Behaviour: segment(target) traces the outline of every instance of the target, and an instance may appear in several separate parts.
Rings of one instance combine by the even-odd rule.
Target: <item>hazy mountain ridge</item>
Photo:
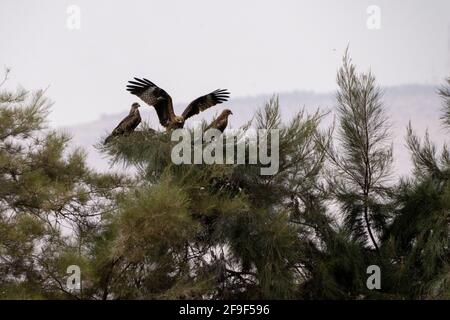
[[[446,134],[439,121],[441,106],[441,101],[437,93],[437,87],[424,85],[404,85],[383,88],[384,100],[393,128],[392,133],[394,147],[395,169],[398,174],[406,174],[410,171],[411,163],[408,151],[405,147],[406,126],[410,120],[414,128],[422,137],[427,127],[432,140],[440,146],[444,143]],[[93,146],[98,143],[106,136],[128,112],[128,107],[124,107],[124,111],[116,114],[102,115],[97,121],[62,128],[73,135],[73,142],[77,145],[83,147],[88,153],[88,164],[100,170],[109,170],[108,161]],[[334,93],[318,93],[310,91],[296,91],[279,93],[281,114],[283,121],[288,121],[292,116],[303,108],[308,112],[313,113],[319,108],[324,111],[331,111],[324,121],[325,126],[333,121],[335,104]],[[229,102],[214,107],[188,120],[187,125],[194,125],[203,119],[209,121],[224,108],[232,108],[233,114],[230,119],[229,126],[235,128],[240,126],[251,119],[257,109],[263,106],[273,95],[265,95],[231,98]],[[161,129],[155,111],[151,108],[142,103],[141,113],[143,120],[149,123],[153,128]],[[175,108],[176,113],[181,113],[185,105],[176,103]]]

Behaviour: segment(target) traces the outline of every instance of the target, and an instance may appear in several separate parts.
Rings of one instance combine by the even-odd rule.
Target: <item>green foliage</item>
[[[51,104],[41,90],[33,93],[19,88],[16,92],[0,91],[0,297],[5,298],[31,299],[75,297],[65,289],[66,268],[71,264],[76,264],[88,271],[82,251],[84,233],[96,228],[102,220],[103,213],[115,207],[115,194],[122,190],[126,179],[118,176],[94,173],[86,167],[83,150],[68,150],[69,137],[65,134],[46,129],[45,120]]]
[[[173,164],[170,151],[177,142],[171,141],[171,133],[153,130],[143,123],[139,129],[126,136],[117,136],[109,143],[96,146],[115,164],[136,168],[134,178],[94,172],[86,166],[84,151],[68,147],[71,139],[65,134],[46,129],[45,120],[51,105],[41,90],[31,95],[27,90],[0,91],[0,299],[386,299],[449,298],[450,153],[445,145],[440,152],[428,135],[422,140],[415,134],[411,124],[407,129],[406,143],[411,151],[414,170],[409,178],[396,182],[391,174],[392,150],[386,113],[381,94],[371,73],[359,75],[347,54],[337,77],[337,127],[323,128],[322,119],[328,115],[320,111],[310,114],[302,110],[286,123],[281,122],[280,101],[275,96],[256,113],[253,121],[245,125],[233,143],[235,148],[248,141],[253,129],[278,129],[280,134],[279,153],[279,170],[273,175],[261,175],[262,164],[249,164],[250,144],[245,144],[245,164]],[[81,291],[69,290],[66,285],[69,265],[78,265],[82,273]],[[381,269],[381,290],[368,290],[366,267],[377,264]],[[444,101],[443,120],[448,127],[448,90],[444,87],[439,91]],[[212,143],[204,142],[201,147],[204,151]]]
[[[374,77],[371,73],[365,74],[357,74],[356,69],[346,52],[343,61],[343,65],[338,72],[337,81],[339,88],[337,95],[337,111],[339,124],[337,140],[340,148],[328,147],[328,157],[333,168],[339,174],[331,173],[329,181],[333,192],[343,211],[345,224],[354,239],[365,245],[369,240],[371,244],[378,252],[377,235],[382,234],[390,210],[387,197],[389,190],[387,183],[389,178],[392,160],[392,149],[389,132],[389,124],[381,98],[381,90],[376,86]]]
[[[445,85],[442,86],[439,90],[439,94],[443,100],[443,107],[441,119],[445,127],[450,128],[450,76],[446,81]]]
[[[439,298],[449,297],[450,288],[448,283],[449,259],[449,230],[448,223],[450,219],[450,160],[450,156],[446,147],[443,148],[442,152],[438,157],[435,144],[434,146],[427,133],[423,142],[415,135],[410,124],[408,128],[407,142],[412,154],[415,171],[414,177],[401,183],[397,196],[397,210],[395,210],[395,217],[384,238],[389,247],[389,253],[394,255],[398,269],[395,277],[399,285],[395,289],[408,297]]]
[[[140,281],[147,283],[148,279],[156,281],[148,292],[149,287],[139,290],[139,297],[190,298],[196,297],[233,298],[295,298],[296,283],[302,282],[300,261],[302,242],[299,238],[305,214],[318,210],[323,215],[324,208],[316,204],[324,193],[318,185],[320,169],[324,159],[324,153],[316,142],[316,137],[323,136],[317,129],[323,114],[307,115],[303,110],[286,126],[281,123],[278,98],[273,98],[256,116],[256,129],[280,129],[280,167],[278,173],[272,176],[262,176],[260,172],[261,164],[225,164],[173,165],[170,158],[170,151],[174,143],[170,141],[170,133],[156,132],[145,127],[129,136],[116,139],[113,143],[101,147],[113,160],[135,165],[139,170],[139,189],[126,196],[121,208],[120,218],[114,222],[118,231],[115,242],[123,248],[114,254],[123,257],[123,263],[131,261],[142,270],[148,269],[150,263],[153,267],[152,272],[140,272]],[[247,135],[241,134],[234,144],[242,143]],[[252,129],[250,124],[241,128],[245,133]],[[249,153],[246,144],[246,161]]]

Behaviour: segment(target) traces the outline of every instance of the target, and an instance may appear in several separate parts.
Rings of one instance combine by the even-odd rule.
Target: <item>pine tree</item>
[[[389,191],[388,181],[390,177],[392,158],[392,146],[390,141],[389,124],[385,108],[381,100],[382,93],[376,85],[374,76],[370,73],[358,74],[347,52],[343,59],[343,65],[339,70],[337,78],[339,89],[336,97],[337,101],[338,127],[337,147],[332,145],[328,149],[328,159],[333,167],[330,176],[330,187],[344,214],[344,223],[350,231],[353,238],[363,244],[369,243],[375,250],[379,251],[378,237],[383,233],[389,214],[389,203],[388,199]]]
[[[113,197],[115,188],[121,186],[122,178],[117,176],[97,174],[86,167],[84,153],[78,149],[71,151],[67,149],[69,138],[66,134],[46,129],[45,121],[51,105],[42,90],[31,93],[24,89],[20,88],[14,92],[5,90],[0,91],[0,298],[37,298],[78,297],[65,288],[66,269],[71,264],[84,265],[86,258],[83,253],[85,242],[84,236],[97,225],[103,214],[114,206]],[[4,80],[0,86],[7,80],[8,71]]]
[[[32,93],[22,89],[0,92],[0,298],[56,299],[285,299],[450,298],[449,275],[450,153],[445,145],[440,151],[428,135],[422,141],[409,125],[406,142],[411,152],[414,170],[411,176],[394,182],[391,175],[392,149],[387,118],[380,91],[372,74],[358,74],[347,53],[338,74],[337,112],[338,130],[322,127],[322,120],[327,114],[320,111],[310,114],[302,110],[286,123],[281,122],[280,101],[274,96],[240,132],[231,142],[235,151],[243,146],[245,153],[244,163],[238,163],[237,153],[233,156],[234,164],[174,164],[171,156],[175,144],[170,133],[153,130],[144,123],[130,135],[118,137],[106,145],[99,143],[98,147],[113,163],[136,168],[134,177],[98,173],[86,166],[84,151],[70,147],[70,136],[47,128],[46,120],[51,104],[42,90]],[[259,150],[252,137],[259,128],[261,140],[275,138],[273,129],[279,132],[279,166],[274,175],[261,175],[266,164],[250,162],[250,150]],[[382,268],[382,289],[371,291],[366,286],[366,267],[374,263]],[[65,284],[69,265],[78,265],[82,273],[82,290],[69,290]],[[444,106],[442,118],[444,126],[449,127],[449,81],[439,90]],[[219,140],[211,142],[202,141],[200,150],[204,151]],[[194,136],[195,128],[187,128],[186,135]],[[222,137],[231,138],[232,130],[224,132]],[[278,150],[269,144],[269,154]],[[230,145],[223,144],[225,154]]]
[[[443,107],[441,119],[443,123],[446,128],[450,128],[450,77],[446,79],[446,83],[439,89],[439,93],[443,101]]]
[[[396,196],[397,205],[393,221],[385,236],[384,242],[395,267],[392,277],[397,285],[394,289],[402,295],[411,298],[450,298],[450,280],[448,275],[450,270],[449,249],[450,193],[450,154],[445,144],[440,153],[427,132],[423,141],[414,133],[411,123],[407,129],[407,144],[411,152],[414,168],[414,173],[412,177],[401,182]],[[444,106],[442,118],[444,126],[448,127],[448,110],[449,102],[448,87],[442,87],[440,91]]]
[[[139,170],[138,188],[125,197],[116,218],[111,223],[110,228],[116,231],[114,254],[122,265],[118,269],[128,267],[125,275],[111,292],[115,297],[142,298],[295,298],[296,285],[307,277],[309,265],[301,249],[312,241],[314,225],[308,223],[323,214],[322,191],[318,182],[324,156],[315,139],[322,115],[318,113],[311,115],[301,112],[287,125],[281,125],[278,99],[274,98],[255,116],[256,129],[280,129],[280,170],[273,176],[260,175],[261,164],[241,164],[228,165],[224,164],[174,165],[170,159],[171,140],[168,133],[155,131],[145,128],[102,148],[117,162],[135,165]],[[249,131],[248,125],[241,130]]]

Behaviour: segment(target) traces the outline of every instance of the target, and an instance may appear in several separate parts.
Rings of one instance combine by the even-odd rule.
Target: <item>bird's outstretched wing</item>
[[[147,79],[143,78],[143,79],[134,78],[135,81],[129,81],[127,86],[127,90],[132,94],[137,96],[146,103],[151,106],[155,108],[161,125],[165,127],[171,122],[172,122],[175,116],[171,97],[162,89]]]
[[[187,106],[182,115],[183,118],[186,119],[195,115],[202,111],[203,111],[211,107],[226,101],[228,100],[230,93],[225,89],[219,89],[198,98],[193,101]]]

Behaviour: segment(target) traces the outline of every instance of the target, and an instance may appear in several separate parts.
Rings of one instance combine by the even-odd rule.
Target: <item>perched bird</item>
[[[225,89],[219,89],[198,98],[191,102],[180,116],[175,115],[173,108],[172,98],[162,89],[150,81],[144,78],[142,79],[134,78],[135,81],[130,81],[126,88],[130,93],[136,95],[143,101],[156,109],[160,124],[168,130],[180,128],[183,128],[185,120],[217,104],[227,101],[230,93]]]
[[[229,115],[233,114],[231,110],[227,109],[226,109],[224,110],[223,110],[219,117],[214,120],[205,130],[205,131],[211,128],[213,128],[219,130],[223,133],[226,128],[228,123],[228,119]]]
[[[140,107],[139,103],[133,103],[130,110],[129,114],[122,120],[112,132],[105,140],[104,144],[107,144],[114,137],[120,135],[125,135],[130,133],[134,131],[136,127],[140,124],[141,120],[141,118],[140,113],[138,109]]]

